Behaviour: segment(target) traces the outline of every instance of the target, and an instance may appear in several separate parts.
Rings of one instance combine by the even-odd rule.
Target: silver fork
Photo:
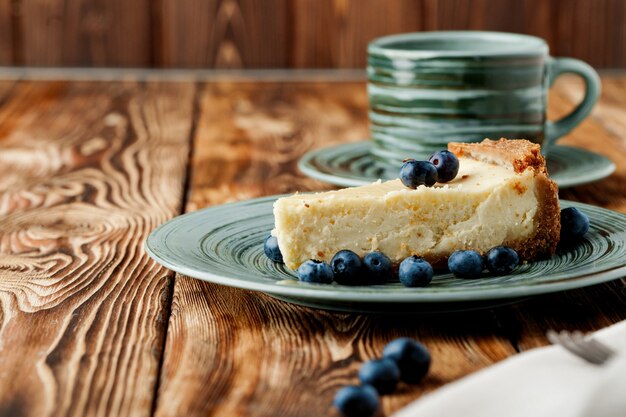
[[[600,365],[606,362],[617,353],[608,346],[598,341],[589,335],[587,335],[580,331],[575,331],[571,332],[565,331],[557,332],[553,330],[548,330],[547,335],[548,340],[553,344],[560,345],[570,352],[591,363],[596,365]]]

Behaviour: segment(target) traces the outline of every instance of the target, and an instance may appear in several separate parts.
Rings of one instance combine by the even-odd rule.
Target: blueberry
[[[520,261],[518,254],[514,249],[504,246],[499,246],[493,248],[487,252],[485,259],[485,263],[488,270],[494,274],[505,275],[511,273],[519,265]]]
[[[435,153],[428,159],[436,168],[438,175],[438,182],[443,183],[451,181],[457,176],[459,169],[459,160],[453,153],[447,150],[443,150]]]
[[[588,216],[576,208],[574,206],[561,210],[561,226],[560,241],[564,243],[570,243],[567,241],[573,241],[578,240],[584,236],[589,230],[589,220]]]
[[[267,257],[274,262],[283,263],[283,259],[282,254],[278,245],[277,237],[269,235],[266,239],[264,243],[264,252]]]
[[[382,356],[385,358],[394,360],[397,364],[400,370],[402,380],[408,383],[417,383],[421,381],[428,372],[430,367],[431,359],[430,353],[424,345],[410,338],[399,338],[391,342],[384,348]]]
[[[367,280],[374,282],[382,282],[390,280],[393,272],[391,260],[381,252],[376,251],[368,253],[364,258],[363,263],[364,270]]]
[[[460,250],[452,253],[448,260],[448,269],[456,276],[462,278],[475,278],[481,275],[484,268],[484,262],[482,257],[478,252],[471,250]]]
[[[358,283],[361,277],[362,267],[362,263],[361,259],[357,254],[350,250],[341,250],[334,255],[330,262],[330,265],[333,272],[335,281],[341,284],[351,285]]]
[[[432,265],[423,259],[422,257],[412,256],[405,259],[400,263],[399,270],[399,279],[402,284],[407,287],[423,287],[428,285],[432,280],[434,273]]]
[[[333,282],[333,273],[331,267],[325,262],[314,260],[308,260],[299,266],[297,271],[299,279],[305,282],[329,284]]]
[[[438,180],[436,167],[432,163],[425,161],[417,161],[410,159],[404,163],[400,171],[400,178],[403,184],[408,187],[414,189],[421,185],[431,186],[435,184]]]
[[[380,401],[377,391],[372,387],[368,385],[360,386],[346,386],[340,389],[336,394],[334,398],[334,404],[344,417],[370,417],[374,415],[378,409]]]
[[[385,359],[371,360],[363,364],[358,373],[361,383],[373,386],[380,394],[386,394],[394,391],[400,379],[400,370],[396,362],[391,359],[387,358]]]

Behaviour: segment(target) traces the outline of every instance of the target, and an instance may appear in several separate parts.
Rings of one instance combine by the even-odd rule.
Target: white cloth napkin
[[[594,333],[594,337],[618,351],[618,355],[602,366],[592,365],[575,356],[559,346],[551,346],[534,349],[518,355],[447,385],[419,399],[397,412],[393,417],[441,417],[452,416],[475,417],[609,417],[626,416],[626,320]]]

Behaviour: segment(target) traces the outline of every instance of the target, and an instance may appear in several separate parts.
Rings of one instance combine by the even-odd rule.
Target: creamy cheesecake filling
[[[421,186],[414,190],[407,188],[398,180],[379,182],[365,186],[322,193],[295,195],[277,200],[274,206],[276,227],[273,233],[277,238],[286,265],[293,270],[308,259],[329,261],[336,252],[342,249],[349,249],[362,256],[371,251],[382,251],[396,263],[414,254],[433,259],[447,257],[453,250],[472,249],[483,252],[495,246],[531,237],[535,232],[535,217],[538,205],[533,170],[528,170],[519,174],[500,166],[460,157],[460,170],[456,178],[448,184],[431,187]]]

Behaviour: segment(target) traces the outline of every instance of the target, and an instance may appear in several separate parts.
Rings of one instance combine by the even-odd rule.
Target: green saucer
[[[307,176],[340,186],[358,186],[368,184],[379,179],[395,179],[398,175],[399,167],[393,169],[382,164],[374,158],[370,151],[372,145],[370,141],[364,141],[313,150],[307,153],[299,160],[299,168]],[[551,178],[555,180],[560,188],[565,188],[597,181],[610,175],[615,169],[615,164],[605,157],[583,149],[573,147],[556,145],[551,148],[547,160],[548,170]]]
[[[470,280],[458,279],[448,273],[438,273],[427,288],[405,288],[399,282],[370,286],[315,285],[298,281],[294,273],[281,264],[270,261],[263,253],[263,244],[274,224],[272,206],[278,195],[208,208],[177,217],[154,230],[145,242],[145,249],[154,260],[172,270],[194,278],[229,286],[263,292],[291,303],[332,310],[358,312],[394,312],[455,311],[512,302],[520,298],[583,287],[623,277],[626,273],[626,215],[589,205],[562,201],[562,207],[576,206],[591,218],[591,228],[584,240],[574,248],[560,251],[553,258],[523,265],[510,275]]]

